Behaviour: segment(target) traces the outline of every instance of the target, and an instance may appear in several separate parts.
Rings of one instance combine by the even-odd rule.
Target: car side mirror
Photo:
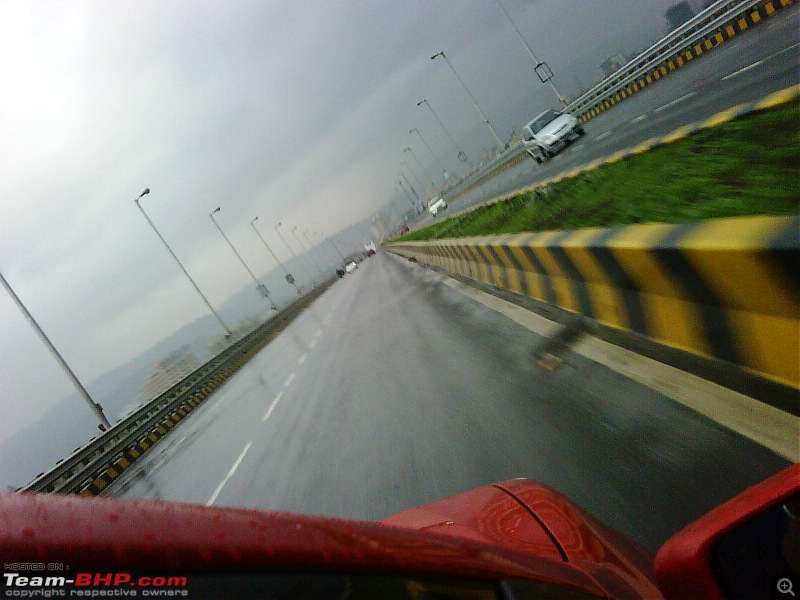
[[[655,563],[655,574],[659,587],[667,598],[788,598],[799,593],[800,577],[800,464],[796,464],[708,513],[669,539],[658,552]]]

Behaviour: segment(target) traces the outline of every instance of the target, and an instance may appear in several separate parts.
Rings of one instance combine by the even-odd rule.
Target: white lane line
[[[660,112],[669,108],[675,105],[696,94],[696,92],[691,92],[674,100],[654,110],[654,112]]]
[[[771,450],[793,462],[800,462],[800,447],[797,443],[797,433],[800,429],[800,418],[740,393],[694,375],[585,334],[570,347],[573,352],[609,368],[632,380],[652,389]],[[451,288],[510,318],[527,329],[544,337],[551,337],[562,327],[546,318],[507,301],[443,276],[442,281]]]
[[[600,135],[595,137],[594,139],[597,141],[604,139],[606,137],[607,137],[613,133],[613,130],[610,130]]]
[[[314,348],[317,344],[319,340],[316,338],[309,343],[309,348]]]
[[[253,442],[249,441],[244,448],[224,479],[220,483],[209,500],[207,501],[206,505],[208,506],[212,505],[224,486],[237,469]]]
[[[648,116],[645,114],[642,115],[632,120],[630,123],[631,124],[637,123],[645,119]]]
[[[279,392],[270,405],[268,409],[262,418],[262,422],[266,422],[269,417],[279,401],[281,399],[283,392]]]
[[[298,360],[298,363],[296,364],[300,365],[304,363],[308,356],[308,353],[304,353]]]
[[[721,78],[721,81],[724,81],[739,75],[750,70],[751,69],[756,67],[760,65],[765,61],[760,60],[740,69],[734,72],[733,72],[726,76]]]
[[[788,51],[800,46],[800,42],[791,45],[769,56],[762,60],[762,62],[768,60]]]
[[[296,375],[295,371],[288,376],[288,377],[285,383],[284,384],[284,388],[287,388],[292,382]]]

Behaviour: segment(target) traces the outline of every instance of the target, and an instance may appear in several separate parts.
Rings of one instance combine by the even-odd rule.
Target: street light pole
[[[419,196],[409,181],[402,169],[399,172],[400,174],[411,191],[416,200],[419,201]]]
[[[567,103],[564,97],[555,86],[552,80],[552,73],[546,63],[541,62],[537,59],[530,46],[521,33],[500,0],[496,0],[496,2],[516,32],[518,36],[525,46],[529,53],[535,64],[534,71],[539,76],[541,83],[548,83],[552,89],[561,104],[566,107]]]
[[[222,209],[218,207],[208,215],[216,227],[246,270],[257,286],[256,288],[270,303],[273,310],[279,310],[278,307],[272,299],[265,285],[259,281],[250,269],[215,219],[214,215]]]
[[[422,189],[424,194],[424,182],[419,178],[415,172],[405,160],[401,160],[401,165],[404,165],[408,171],[412,176],[417,184]]]
[[[426,147],[439,165],[442,170],[443,179],[445,179],[446,170],[443,164],[437,155],[433,151],[430,146],[421,134],[417,128],[413,128],[409,130],[409,134],[416,132]]]
[[[188,273],[180,261],[144,210],[140,203],[140,199],[145,195],[150,193],[149,188],[146,188],[139,197],[135,199],[135,203],[140,210],[151,227],[167,249],[182,271],[211,312],[225,331],[228,338],[233,335],[231,331],[212,306],[208,300]]]
[[[466,154],[455,141],[441,120],[431,106],[427,99],[424,99],[417,103],[418,107],[424,104],[428,107],[434,118],[439,124],[442,129],[457,151],[460,162],[466,163],[468,159]]]
[[[296,232],[298,228],[296,225],[292,228],[291,232],[297,241],[301,248],[310,258],[312,263],[317,270],[320,275],[322,275],[322,271],[317,263],[315,258],[313,254],[307,249],[300,239]]]
[[[302,232],[304,237],[309,244],[309,248],[310,248],[313,255],[316,255],[317,258],[320,259],[320,265],[324,265],[325,261],[324,255],[320,252],[316,242],[314,242],[309,238],[307,229]]]
[[[416,209],[416,205],[414,199],[409,192],[404,188],[402,180],[398,179],[397,182],[401,188],[408,198],[413,208]]]
[[[270,253],[281,269],[287,282],[294,286],[298,294],[302,296],[302,292],[295,282],[294,279],[286,269],[267,243],[264,238],[255,226],[255,221],[259,219],[257,215],[250,223],[252,227],[268,251]]]
[[[435,193],[436,187],[433,176],[432,178],[429,173],[418,159],[413,151],[410,147],[404,148],[404,152],[409,152],[419,166],[422,171],[427,177],[431,181],[432,188]]]
[[[502,142],[492,126],[490,122],[467,87],[464,81],[459,75],[443,51],[442,51],[430,57],[433,61],[436,57],[441,56],[445,60],[460,82],[476,108],[483,118],[488,127],[500,146],[504,146]]]
[[[102,431],[110,430],[112,426],[106,417],[100,404],[93,401],[89,393],[63,358],[11,287],[8,283],[4,276],[0,272],[0,282],[12,298],[31,326],[41,339],[67,375],[80,394],[87,403],[98,419],[100,423],[97,427]]]
[[[343,262],[345,258],[334,241],[331,237],[330,237],[325,238],[329,241],[339,255]]]
[[[287,241],[280,232],[279,227],[283,225],[280,221],[274,228],[276,232],[282,240],[302,269],[308,277],[311,283],[312,287],[317,287],[313,279],[303,263],[295,253]]]

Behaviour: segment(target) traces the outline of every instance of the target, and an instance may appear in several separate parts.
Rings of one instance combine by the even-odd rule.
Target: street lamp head
[[[433,60],[437,57],[441,55],[442,56],[444,56],[444,52],[442,51],[440,51],[440,52],[431,56],[431,60]]]
[[[150,189],[149,188],[145,188],[138,198],[140,198],[150,193]]]
[[[217,207],[213,212],[212,210],[212,215],[218,212],[220,212],[221,208],[222,207]]]
[[[425,99],[422,100],[417,103],[418,108],[420,106],[421,106],[422,103],[426,103],[428,101]]]
[[[255,217],[251,220],[251,224],[252,224],[256,221],[257,221],[259,217],[257,216]]]

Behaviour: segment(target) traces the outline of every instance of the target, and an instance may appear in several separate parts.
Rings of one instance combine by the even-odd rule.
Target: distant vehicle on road
[[[438,196],[429,201],[428,205],[428,209],[432,216],[436,216],[440,210],[443,210],[447,208],[447,204],[443,198]]]
[[[346,273],[351,274],[356,270],[358,269],[358,265],[356,261],[355,260],[351,260],[346,264],[345,269]]]
[[[549,110],[540,114],[523,128],[523,144],[526,151],[539,164],[554,156],[569,143],[586,134],[584,128],[573,115],[554,110]]]
[[[365,248],[367,256],[368,257],[370,257],[376,253],[376,247],[375,242],[371,240],[365,243]]]

